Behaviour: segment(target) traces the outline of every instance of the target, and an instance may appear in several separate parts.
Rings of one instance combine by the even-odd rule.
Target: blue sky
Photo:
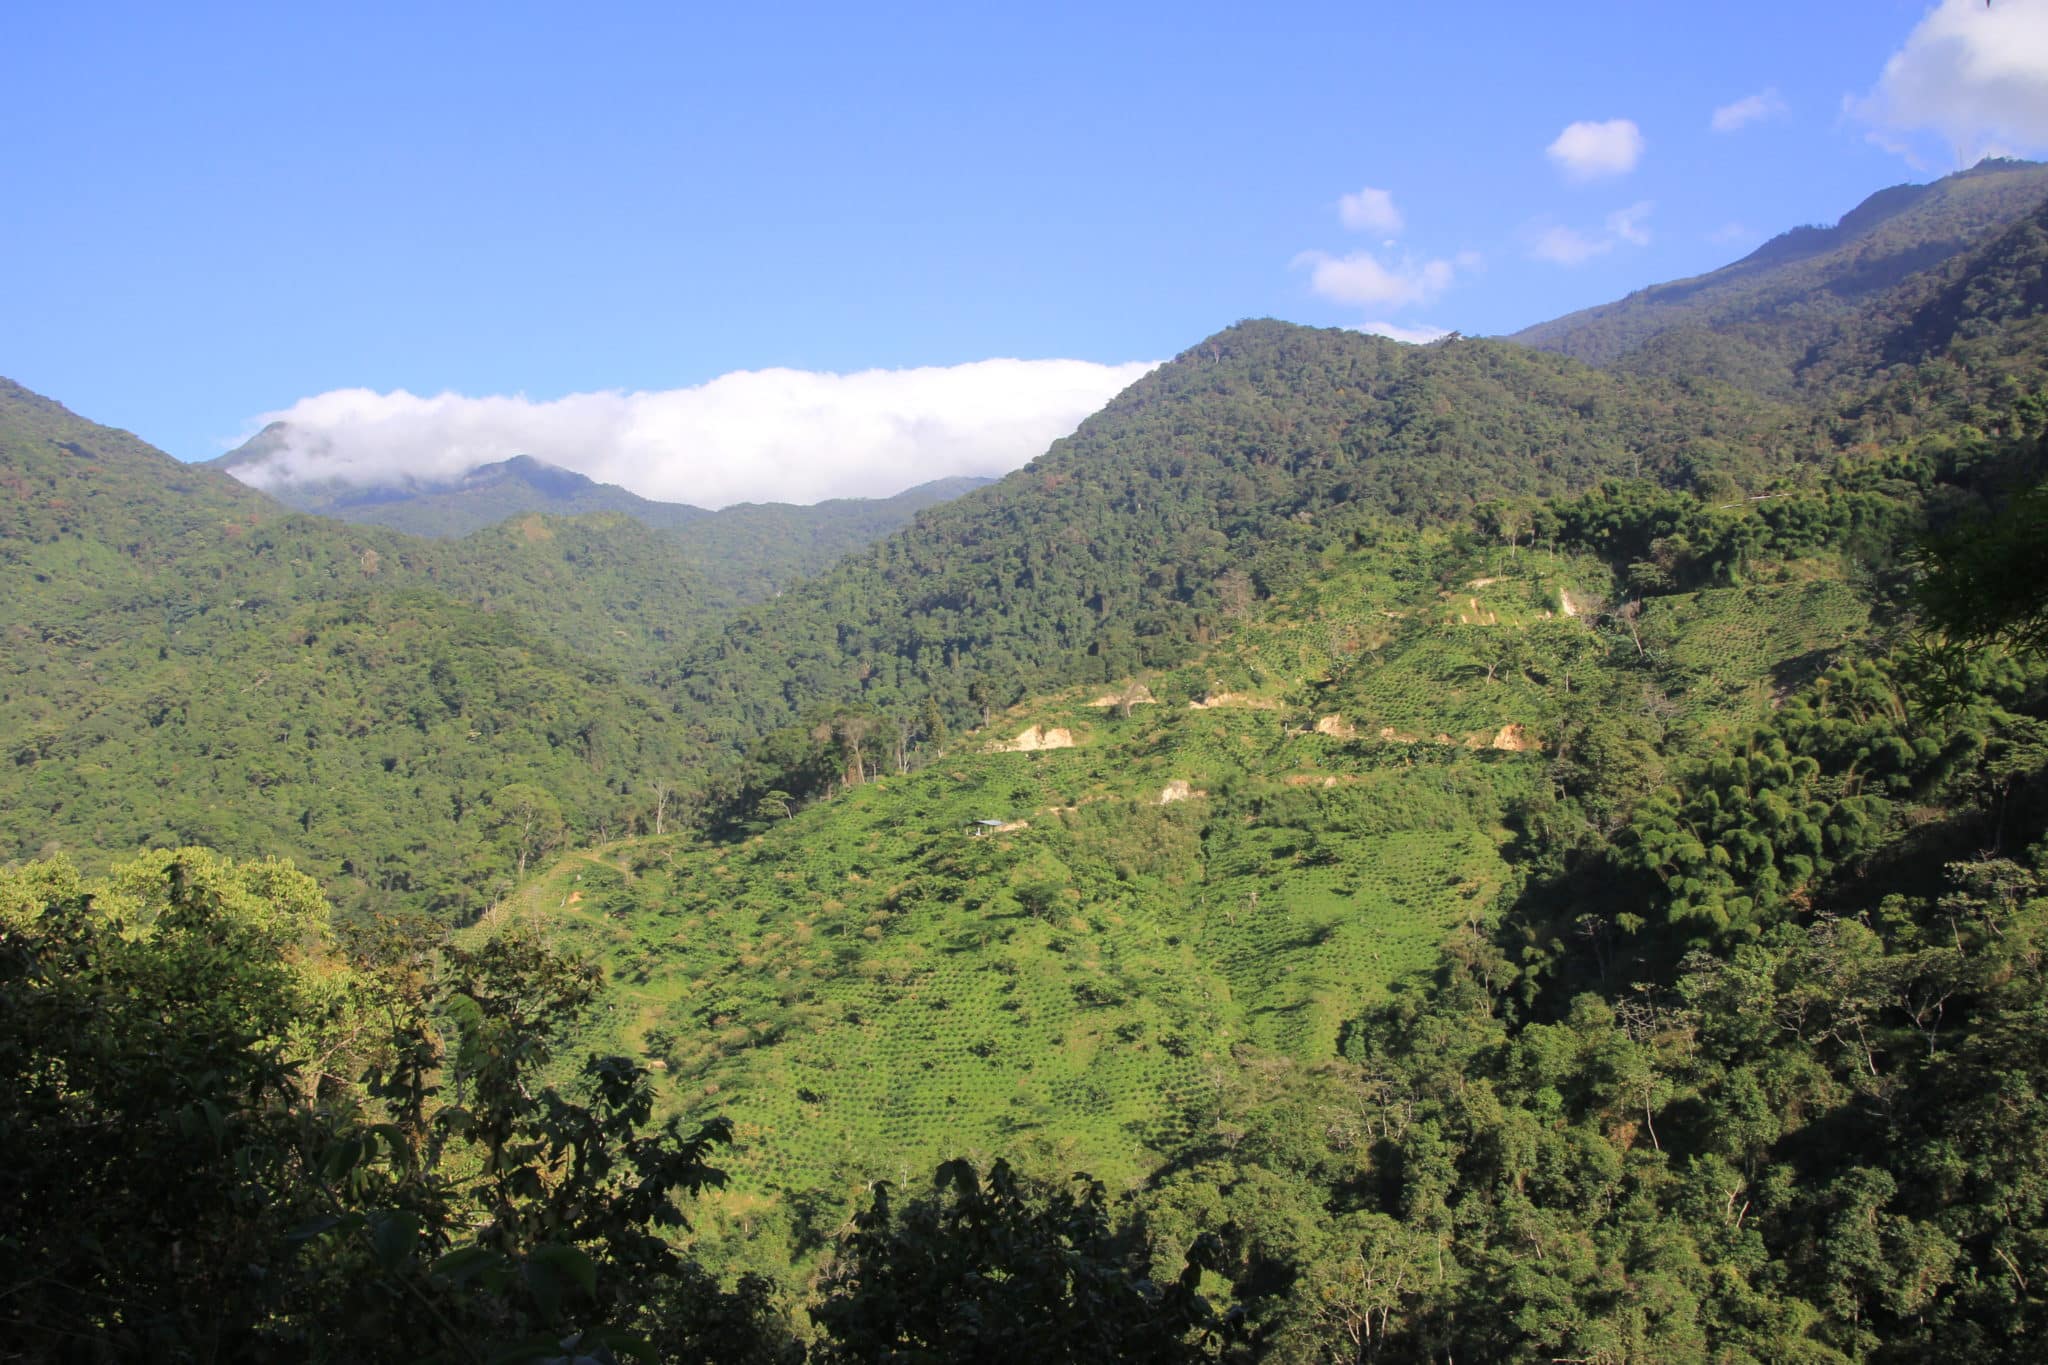
[[[2048,152],[2048,0],[1998,0],[2000,74],[1907,49],[1933,5],[1907,0],[1693,4],[1351,3],[1336,5],[959,6],[83,5],[30,4],[11,11],[0,51],[0,251],[10,266],[0,308],[0,372],[189,459],[217,455],[258,419],[335,390],[359,392],[346,440],[376,442],[414,419],[374,403],[394,393],[524,398],[691,389],[736,371],[918,370],[944,389],[949,367],[1006,357],[1114,363],[1164,359],[1241,316],[1498,333],[1733,259],[1784,227],[1836,218],[1877,187],[1939,174],[1981,151]],[[799,497],[828,461],[860,466],[864,446],[809,458],[720,444],[750,410],[732,393],[666,457],[646,442],[596,472],[674,464],[638,480],[661,496],[729,497],[702,470],[757,458]],[[486,454],[523,435],[445,414],[418,442],[464,432]],[[899,429],[918,418],[917,383],[855,411]],[[1002,376],[987,371],[945,401],[975,409]],[[759,396],[786,411],[816,398],[795,379]],[[826,426],[789,442],[832,445],[837,397],[813,402]],[[943,458],[929,449],[879,464],[880,480]],[[618,409],[606,430],[651,429],[647,410]],[[1952,27],[1984,8],[1949,0]]]

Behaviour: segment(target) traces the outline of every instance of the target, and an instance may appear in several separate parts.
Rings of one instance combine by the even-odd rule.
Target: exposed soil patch
[[[999,743],[994,746],[994,751],[1031,752],[1075,747],[1075,740],[1071,730],[1061,727],[1032,726],[1019,733],[1014,740]]]
[[[1129,692],[1113,691],[1102,695],[1094,699],[1090,704],[1097,707],[1106,707],[1115,706],[1126,701],[1131,705],[1139,705],[1156,704],[1156,698],[1144,684],[1140,684]]]
[[[1242,708],[1268,710],[1278,709],[1278,703],[1270,699],[1243,693],[1226,692],[1213,695],[1204,700],[1189,701],[1189,709]]]
[[[1514,752],[1525,752],[1542,748],[1540,744],[1521,724],[1511,723],[1502,727],[1493,738],[1491,745],[1493,749]]]

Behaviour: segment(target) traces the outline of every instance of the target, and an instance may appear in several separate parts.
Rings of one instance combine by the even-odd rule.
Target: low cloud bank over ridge
[[[314,395],[258,420],[283,423],[285,440],[268,458],[233,470],[257,488],[326,480],[366,487],[452,480],[483,464],[525,454],[648,497],[715,508],[743,501],[811,502],[834,497],[886,496],[918,483],[953,475],[998,475],[1022,466],[1154,366],[1149,362],[1109,365],[1077,360],[994,359],[958,365],[842,374],[781,369],[734,372],[693,387],[660,391],[579,393],[545,401],[516,396],[419,395],[348,388]]]

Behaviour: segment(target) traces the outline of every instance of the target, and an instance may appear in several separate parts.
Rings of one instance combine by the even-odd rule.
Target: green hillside
[[[960,727],[1036,693],[1175,668],[1205,652],[1260,602],[1286,597],[1329,543],[1384,518],[1419,527],[1477,515],[1515,544],[1537,503],[1618,478],[1642,478],[1723,501],[1756,495],[1854,445],[2017,410],[2035,343],[2024,281],[2038,262],[2038,232],[2026,225],[1949,267],[1948,285],[1895,334],[1938,352],[1862,402],[1820,419],[1711,384],[1603,372],[1502,342],[1459,340],[1417,349],[1353,333],[1247,322],[1217,335],[1147,377],[1023,472],[919,514],[919,521],[771,602],[731,612],[745,598],[782,589],[777,563],[806,570],[908,509],[827,509],[837,530],[805,543],[778,509],[739,508],[691,525],[724,528],[693,551],[627,518],[518,518],[453,542],[427,543],[373,527],[290,517],[233,481],[171,462],[15,390],[6,458],[25,495],[12,510],[10,628],[52,647],[19,660],[4,702],[18,760],[0,779],[11,848],[105,850],[181,834],[246,852],[289,852],[345,883],[344,899],[479,908],[506,858],[466,815],[492,789],[544,779],[575,838],[648,830],[709,807],[713,824],[732,829],[772,790],[809,800],[841,776],[806,736],[833,707],[866,707],[877,743],[920,754]],[[312,686],[265,698],[268,677],[318,678],[324,654],[397,619],[411,651],[362,644],[384,675],[319,698]],[[1421,733],[1428,720],[1380,696],[1381,727]],[[1723,650],[1684,629],[1700,669],[1711,674]],[[90,799],[66,797],[70,763],[83,760]],[[508,749],[473,763],[487,736]]]
[[[1289,589],[1241,615],[1183,667],[1029,702],[907,772],[867,778],[805,808],[765,799],[753,834],[714,843],[688,833],[571,853],[458,943],[325,937],[315,889],[286,868],[159,852],[93,886],[59,865],[0,872],[0,991],[24,1042],[0,1053],[28,1194],[58,1197],[90,1180],[122,1201],[78,1200],[74,1224],[112,1231],[132,1207],[187,1228],[216,1172],[265,1195],[227,1231],[185,1232],[179,1273],[141,1237],[50,1238],[44,1206],[14,1221],[63,1280],[29,1280],[20,1321],[38,1336],[138,1317],[194,1274],[263,1267],[222,1320],[249,1342],[496,1341],[530,1323],[581,1339],[594,1321],[662,1333],[683,1359],[868,1358],[875,1342],[937,1333],[971,1359],[998,1286],[1042,1283],[1072,1335],[1121,1334],[1159,1359],[1325,1360],[1367,1311],[1389,1352],[1485,1359],[2018,1360],[2042,1313],[2018,1282],[2042,1267],[2041,943],[2048,665],[1989,642],[2039,638],[2039,593],[1969,619],[1902,620],[1908,538],[1931,516],[1956,544],[2038,551],[2044,423],[2015,415],[2013,434],[1848,453],[1819,477],[1728,506],[1638,483],[1531,506],[1526,526],[1361,524],[1330,532]],[[319,1103],[253,1056],[240,1016],[319,1064]],[[687,1256],[648,1259],[644,1233],[673,1190],[694,1196]],[[94,1084],[64,1105],[41,1080],[53,1064]],[[1125,1193],[1060,1194],[1076,1167]],[[912,1312],[892,1286],[910,1276],[941,1300]],[[609,978],[547,949],[594,951]],[[817,743],[862,743],[837,723]]]
[[[1182,1148],[1247,1048],[1305,1066],[1337,1054],[1344,1022],[1398,981],[1423,979],[1450,938],[1490,928],[1521,891],[1535,850],[1527,822],[1601,745],[1588,819],[1613,821],[1662,778],[1663,763],[1766,721],[1782,696],[1872,639],[1871,601],[1852,584],[1858,566],[1819,536],[1777,537],[1755,505],[1721,520],[1742,527],[1753,554],[1742,571],[1647,595],[1624,622],[1628,588],[1591,528],[1622,518],[1693,513],[1694,499],[1643,491],[1631,499],[1602,494],[1545,508],[1571,547],[1509,545],[1387,521],[1328,537],[1292,590],[1245,614],[1184,667],[1073,690],[1003,711],[907,773],[878,776],[801,810],[782,792],[757,805],[754,834],[709,845],[686,838],[614,846],[563,860],[488,930],[535,924],[608,963],[616,1027],[593,1043],[636,1050],[665,1073],[669,1101],[694,1118],[721,1112],[738,1124],[737,1189],[782,1208],[832,1207],[865,1178],[903,1178],[952,1154],[1032,1156],[1049,1171],[1075,1165],[1128,1184]],[[1812,522],[1828,499],[1807,494],[1796,518]]]
[[[501,797],[521,785],[548,793],[540,845],[656,820],[650,786],[683,770],[683,739],[632,669],[706,613],[715,596],[691,580],[653,533],[635,524],[531,519],[451,547],[292,514],[219,472],[184,465],[12,386],[0,394],[0,459],[9,523],[0,547],[0,630],[11,643],[0,664],[0,721],[9,760],[0,767],[0,843],[13,857],[69,850],[91,863],[148,844],[199,843],[246,855],[289,854],[320,875],[341,902],[473,913],[512,878],[520,862]]]
[[[842,559],[911,524],[919,513],[993,482],[982,477],[952,477],[923,483],[887,498],[830,499],[811,504],[737,504],[720,509],[677,530],[671,538],[679,557],[696,573],[740,604],[758,602],[829,569]]]
[[[523,518],[448,544],[287,514],[217,473],[182,466],[23,395],[4,455],[37,488],[9,545],[9,627],[51,647],[19,656],[4,700],[16,761],[4,774],[5,836],[20,853],[72,847],[89,854],[172,838],[303,858],[350,900],[477,909],[507,864],[502,835],[470,817],[504,786],[543,786],[578,838],[653,828],[709,796],[729,815],[779,785],[807,797],[815,785],[774,769],[759,736],[844,700],[898,713],[930,696],[947,724],[1069,678],[1100,681],[1187,656],[1244,601],[1285,587],[1322,516],[1375,507],[1416,519],[1453,512],[1488,494],[1569,490],[1606,473],[1654,472],[1678,480],[1718,449],[1738,468],[1776,414],[1595,372],[1492,342],[1413,350],[1353,334],[1247,323],[1164,367],[1025,472],[945,506],[820,581],[707,629],[701,623],[731,595],[678,563],[662,536],[625,520]],[[104,443],[127,462],[88,466],[63,444]],[[742,539],[784,535],[745,509],[731,521]],[[718,551],[728,574],[750,563],[734,544]]]
[[[1681,483],[1746,479],[1799,454],[1790,414],[1733,391],[1614,376],[1502,342],[1467,340],[1416,348],[1353,332],[1250,321],[1223,331],[1145,377],[1023,471],[941,508],[769,606],[744,611],[698,635],[664,676],[680,706],[728,755],[751,749],[754,737],[803,720],[806,707],[859,701],[903,720],[930,696],[954,725],[1035,691],[1070,683],[1098,684],[1189,658],[1251,601],[1288,590],[1328,529],[1358,515],[1423,523],[1467,515],[1483,501],[1564,494],[1615,476]]]
[[[881,777],[785,818],[766,810],[760,834],[726,846],[662,840],[567,860],[521,896],[513,920],[529,916],[599,951],[611,966],[623,1028],[616,1039],[659,1061],[687,1112],[724,1112],[738,1123],[742,1190],[840,1197],[877,1169],[875,1152],[913,1173],[954,1152],[1030,1152],[1128,1182],[1175,1150],[1240,1043],[1308,1060],[1331,1053],[1344,1011],[1397,975],[1426,969],[1450,929],[1485,916],[1515,876],[1503,858],[1506,807],[1542,775],[1541,754],[1491,748],[1514,704],[1498,697],[1483,747],[1357,741],[1316,733],[1299,688],[1276,674],[1248,693],[1215,692],[1198,707],[1157,677],[1151,686],[1174,700],[1120,708],[1112,696],[1077,694],[1008,711],[908,775]]]
[[[909,1186],[941,1160],[1008,1161],[1049,1177],[1080,1168],[1126,1191],[1167,1276],[1200,1231],[1221,1231],[1222,1259],[1205,1284],[1234,1301],[1266,1343],[1243,1358],[1315,1359],[1331,1338],[1321,1307],[1367,1254],[1426,1273],[1386,1307],[1400,1341],[1517,1360],[1629,1340],[1649,1358],[1885,1359],[1877,1340],[1930,1341],[1925,1312],[2012,1329],[2032,1312],[1970,1281],[2000,1262],[1999,1199],[2027,1198],[2039,1067],[1993,1053],[2040,1005],[2032,936],[2043,834],[2040,660],[1942,651],[1910,626],[1905,553],[1926,518],[1964,523],[2046,469],[2038,413],[2003,439],[1940,437],[1850,454],[1733,504],[1632,483],[1530,505],[1525,519],[1414,527],[1386,518],[1324,529],[1286,591],[1239,612],[1182,665],[1038,698],[999,713],[913,770],[855,782],[800,810],[780,792],[758,806],[752,834],[610,845],[560,861],[478,934],[539,933],[606,963],[609,1004],[578,1041],[642,1058],[675,1113],[733,1120],[732,1185],[705,1206],[699,1249],[714,1263],[803,1275],[873,1179]],[[1939,1119],[1947,1068],[1998,1068],[2016,1090],[1953,1133]],[[1883,1253],[1810,1231],[1843,1207],[1884,1210]],[[1917,1238],[1942,1246],[1932,1299],[1883,1277]],[[1883,1184],[1887,1163],[1927,1181],[1950,1158],[1973,1172],[1941,1195]],[[1756,1210],[1747,1232],[1716,1212],[1731,1198]],[[1998,822],[2017,860],[1983,845]]]

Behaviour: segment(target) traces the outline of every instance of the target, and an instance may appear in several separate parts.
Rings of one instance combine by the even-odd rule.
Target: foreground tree
[[[0,1333],[30,1357],[230,1358],[253,1350],[277,1286],[295,1273],[283,1229],[321,1211],[318,1185],[305,1179],[305,1150],[324,1141],[337,1122],[319,1096],[329,1069],[350,1070],[344,1040],[354,1018],[352,984],[334,949],[316,886],[281,863],[235,865],[197,850],[145,856],[96,889],[60,862],[0,874],[0,1146],[7,1154],[0,1180]]]
[[[150,853],[96,885],[59,863],[0,873],[0,1141],[9,1155],[0,1188],[0,1335],[27,1359],[516,1361],[563,1358],[770,1361],[797,1356],[759,1280],[726,1291],[673,1246],[683,1198],[723,1182],[708,1158],[730,1135],[719,1121],[685,1134],[674,1120],[654,1127],[648,1074],[630,1058],[592,1057],[569,1088],[543,1084],[558,1035],[592,1000],[597,972],[525,938],[502,937],[472,951],[400,933],[371,934],[344,951],[313,883],[283,863],[235,865],[202,850]]]
[[[1035,1187],[998,1160],[984,1179],[966,1160],[940,1166],[931,1194],[897,1208],[881,1183],[841,1248],[813,1317],[828,1336],[818,1355],[830,1362],[1130,1361],[1160,1363],[1213,1360],[1226,1328],[1198,1289],[1213,1243],[1198,1240],[1178,1281],[1162,1287],[1145,1277],[1144,1245],[1132,1228],[1113,1224],[1101,1183],[1081,1176],[1072,1190]]]
[[[2039,482],[2012,498],[1994,514],[1963,522],[1930,539],[1925,549],[1927,573],[1920,586],[1921,604],[1933,621],[1953,639],[1970,645],[1998,639],[2019,650],[2038,653],[2048,649],[2048,482]]]

